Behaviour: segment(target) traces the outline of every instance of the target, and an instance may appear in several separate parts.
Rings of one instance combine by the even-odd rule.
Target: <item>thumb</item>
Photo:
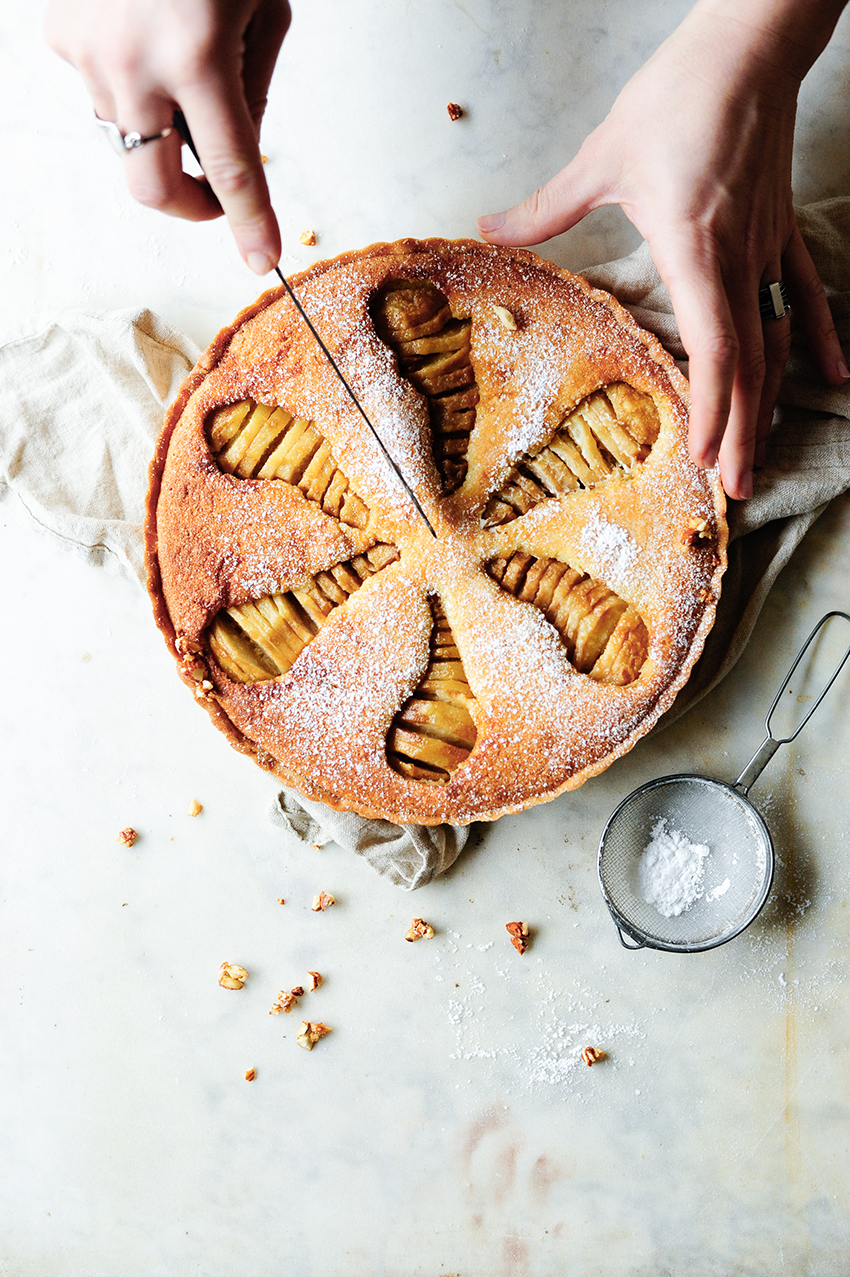
[[[543,186],[535,191],[523,201],[505,212],[483,216],[477,222],[479,234],[490,243],[509,246],[538,244],[571,228],[600,203],[595,185],[591,184],[589,172],[580,154],[568,165]]]

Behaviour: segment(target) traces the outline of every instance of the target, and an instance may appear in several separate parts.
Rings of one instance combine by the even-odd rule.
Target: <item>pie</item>
[[[149,583],[157,619],[184,678],[234,745],[302,794],[341,809],[404,823],[465,823],[496,818],[576,787],[608,766],[648,731],[685,683],[712,624],[726,558],[725,501],[717,472],[697,469],[687,455],[688,387],[671,358],[613,298],[531,253],[464,241],[407,241],[377,245],[317,264],[290,282],[352,391],[355,402],[282,287],[266,293],[219,335],[187,380],[168,416],[152,465],[147,532]],[[381,451],[365,418],[372,423],[420,504],[424,519]]]

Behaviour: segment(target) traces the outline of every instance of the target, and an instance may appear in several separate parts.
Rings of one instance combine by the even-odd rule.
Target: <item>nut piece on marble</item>
[[[268,1014],[272,1015],[278,1015],[283,1012],[288,1014],[297,1004],[297,996],[295,990],[289,992],[285,991],[280,992],[274,1005]]]
[[[331,1028],[320,1022],[309,1022],[303,1021],[301,1025],[297,1038],[297,1044],[307,1050],[312,1050],[315,1044],[322,1038],[331,1032]]]
[[[516,320],[512,312],[505,307],[494,303],[493,308],[497,316],[502,327],[509,331],[517,331],[517,326]]]
[[[124,846],[128,848],[132,847],[138,838],[138,832],[131,827],[126,827],[119,832],[116,840]]]
[[[192,799],[187,807],[187,815],[194,817],[200,814],[203,810],[203,805],[199,803],[196,799]]]
[[[323,982],[323,977],[319,972],[313,971],[308,971],[308,975],[310,978],[310,982],[309,987],[310,991],[315,991],[320,987]]]
[[[223,962],[221,965],[221,974],[219,978],[219,983],[221,987],[228,989],[235,990],[242,989],[248,977],[248,973],[245,968],[231,963]]]
[[[316,895],[311,906],[312,911],[324,911],[335,904],[335,898],[322,890],[318,895]]]
[[[425,938],[426,939],[434,937],[434,928],[422,918],[414,918],[409,929],[405,935],[405,941],[412,942]]]
[[[584,1063],[589,1067],[606,1058],[606,1052],[602,1049],[591,1046],[586,1046],[581,1053],[581,1057]]]
[[[316,234],[314,230],[310,230],[303,232],[300,236],[300,243],[306,246],[314,246],[317,242]]]
[[[519,921],[506,924],[506,930],[509,932],[512,944],[520,955],[524,954],[528,947],[528,942],[530,933],[527,923]]]
[[[447,111],[450,118],[453,122],[458,120],[463,117],[465,113],[463,107],[454,102],[449,102],[447,105]]]
[[[256,1069],[252,1067],[248,1069],[245,1073],[245,1080],[250,1081],[255,1080],[256,1076]]]

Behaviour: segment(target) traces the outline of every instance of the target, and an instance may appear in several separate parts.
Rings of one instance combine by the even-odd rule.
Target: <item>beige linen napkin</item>
[[[93,562],[144,582],[142,532],[148,467],[164,412],[199,353],[188,339],[147,310],[90,314],[70,312],[11,336],[0,348],[0,495],[14,494],[38,525]],[[772,583],[807,530],[832,498],[850,488],[850,390],[822,386],[800,341],[795,337],[765,468],[757,474],[752,501],[731,504],[729,564],[714,630],[689,682],[662,723],[672,721],[723,678],[741,654]],[[363,856],[375,869],[406,890],[422,886],[453,863],[468,838],[468,828],[401,826],[338,812],[285,790],[274,804],[272,819],[309,845],[333,841]],[[826,286],[844,349],[850,348],[850,199],[837,199],[798,210],[800,226]],[[628,258],[585,272],[590,281],[615,293],[642,325],[656,332],[677,359],[684,357],[668,295],[644,246]]]

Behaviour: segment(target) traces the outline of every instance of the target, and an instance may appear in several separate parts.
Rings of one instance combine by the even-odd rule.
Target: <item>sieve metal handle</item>
[[[634,943],[627,943],[623,931],[618,924],[615,923],[621,945],[628,950],[638,950],[646,947],[645,941],[637,941]],[[628,932],[630,940],[636,939]]]
[[[794,732],[787,737],[773,738],[770,723],[778,704],[801,660],[823,627],[833,618],[840,617],[850,624],[850,615],[841,611],[831,611],[822,616],[801,647],[776,695],[765,719],[765,728],[767,736],[742,772],[732,788],[745,795],[780,746],[792,742],[807,724],[832,686],[850,655],[850,644],[841,659],[812,707]]]

